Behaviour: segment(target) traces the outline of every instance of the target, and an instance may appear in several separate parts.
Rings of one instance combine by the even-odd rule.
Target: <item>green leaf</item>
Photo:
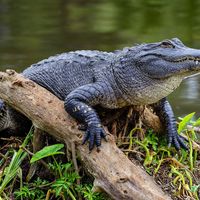
[[[200,186],[200,185],[193,185],[191,188],[191,192],[193,192],[193,193],[198,191],[198,190]]]
[[[193,126],[200,126],[200,118],[198,118],[193,124]]]
[[[29,142],[32,136],[32,131],[33,133],[32,127],[31,129],[23,142],[20,149],[16,152],[15,150],[14,153],[9,165],[6,168],[3,173],[3,180],[1,180],[0,190],[0,194],[2,194],[2,193],[7,186],[9,182],[10,182],[14,179],[16,175],[20,173],[21,169],[20,166],[22,162],[27,156],[27,153],[21,148],[26,147],[26,146]]]
[[[180,133],[184,130],[186,126],[190,121],[194,115],[196,113],[194,112],[192,113],[191,113],[185,116],[179,124],[178,129],[178,133]]]
[[[41,150],[34,154],[31,159],[30,163],[33,163],[41,159],[46,157],[51,156],[58,154],[64,154],[63,152],[59,152],[59,150],[63,148],[65,146],[62,144],[56,144],[49,146],[45,147]]]

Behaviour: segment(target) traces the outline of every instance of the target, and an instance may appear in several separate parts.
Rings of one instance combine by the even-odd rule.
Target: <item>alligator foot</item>
[[[172,131],[169,135],[168,133],[168,146],[171,147],[169,146],[174,145],[174,147],[178,150],[180,150],[180,148],[183,148],[187,150],[188,148],[186,144],[185,143],[185,139],[181,136],[178,134],[176,130]]]
[[[85,133],[82,144],[85,144],[88,139],[89,141],[89,150],[91,151],[94,147],[95,143],[98,148],[101,144],[101,138],[104,138],[106,142],[106,134],[104,129],[99,125],[100,126],[88,126],[88,127]]]
[[[178,151],[181,148],[188,149],[187,145],[183,142],[185,141],[182,136],[179,135],[177,131],[176,123],[176,119],[175,119],[173,111],[169,103],[166,98],[164,98],[161,100],[156,104],[155,105],[155,110],[158,115],[163,123],[166,129],[166,130],[168,137],[168,145],[169,147],[173,145]]]

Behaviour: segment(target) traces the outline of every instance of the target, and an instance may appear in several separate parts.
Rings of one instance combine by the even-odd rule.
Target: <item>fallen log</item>
[[[144,200],[148,199],[155,200],[167,200],[172,199],[164,193],[147,173],[133,163],[118,149],[112,136],[108,135],[108,142],[103,142],[100,151],[93,150],[90,154],[87,145],[80,145],[80,136],[82,134],[77,128],[75,121],[65,112],[62,101],[61,101],[45,89],[33,82],[22,77],[22,75],[16,73],[12,70],[7,70],[7,73],[0,72],[0,98],[4,100],[9,105],[22,113],[32,121],[35,127],[48,133],[62,142],[68,145],[68,147],[76,145],[76,149],[83,163],[95,179],[94,183],[95,187],[99,188],[109,194],[113,199],[128,200]],[[148,117],[144,118],[148,121]]]

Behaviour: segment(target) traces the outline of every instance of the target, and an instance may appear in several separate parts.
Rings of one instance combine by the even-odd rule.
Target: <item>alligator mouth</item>
[[[183,76],[185,78],[190,77],[195,75],[200,74],[200,57],[188,56],[184,56],[182,57],[172,59],[174,60],[169,60],[167,59],[166,61],[173,64],[173,63],[178,65],[178,68],[177,66],[170,68],[172,70],[168,72],[161,78],[166,78],[177,75]],[[179,68],[179,65],[187,65]]]
[[[176,63],[187,61],[191,61],[195,62],[196,65],[198,65],[200,61],[200,57],[187,56],[183,56],[185,57],[179,58],[177,59],[172,62],[178,62]]]

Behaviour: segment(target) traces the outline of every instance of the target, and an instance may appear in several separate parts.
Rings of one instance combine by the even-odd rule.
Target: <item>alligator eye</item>
[[[161,47],[166,48],[175,48],[175,46],[169,41],[164,41],[161,43]]]

